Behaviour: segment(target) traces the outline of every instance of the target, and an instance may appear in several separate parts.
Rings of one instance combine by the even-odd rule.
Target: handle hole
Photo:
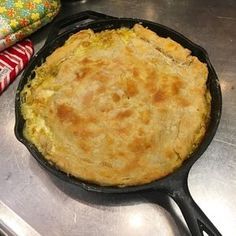
[[[199,220],[198,219],[198,223],[200,230],[201,228],[202,236],[213,236],[213,235],[209,230],[207,227],[208,226],[206,226]]]
[[[204,230],[203,231],[203,236],[209,236]]]

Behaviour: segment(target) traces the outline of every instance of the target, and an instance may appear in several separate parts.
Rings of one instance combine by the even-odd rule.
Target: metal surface
[[[87,192],[77,189],[47,175],[30,155],[24,146],[18,142],[14,136],[14,100],[16,88],[19,80],[16,80],[0,98],[0,135],[0,201],[4,203],[41,235],[64,235],[189,235],[182,220],[181,214],[172,201],[163,195],[149,192],[137,194],[113,196]],[[203,46],[207,51],[220,79],[223,95],[223,111],[221,123],[213,142],[203,156],[199,159],[190,172],[189,180],[190,190],[195,200],[223,235],[236,235],[236,230],[234,226],[236,219],[236,158],[236,111],[235,74],[236,50],[235,46],[236,34],[236,2],[204,1],[104,1],[89,0],[85,2],[74,2],[63,6],[60,17],[84,10],[90,9],[112,15],[148,19],[168,26],[182,33],[195,42]],[[45,27],[33,35],[36,50],[41,48],[49,27]],[[16,234],[23,235],[32,235],[29,233],[21,234],[19,228],[15,227]],[[22,228],[27,227],[22,223]],[[1,219],[5,225],[9,225]],[[11,213],[6,211],[5,215]]]

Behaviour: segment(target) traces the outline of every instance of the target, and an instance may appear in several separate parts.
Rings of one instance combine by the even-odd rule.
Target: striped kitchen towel
[[[33,54],[33,47],[32,42],[28,39],[26,39],[5,50],[1,52],[0,53],[0,95],[7,87],[17,76],[25,67]]]

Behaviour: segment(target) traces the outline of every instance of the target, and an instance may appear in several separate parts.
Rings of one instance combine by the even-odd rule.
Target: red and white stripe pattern
[[[34,52],[32,42],[28,39],[22,41],[17,43],[13,46],[1,52],[0,53],[0,95],[7,87],[17,76],[24,68],[26,66]]]

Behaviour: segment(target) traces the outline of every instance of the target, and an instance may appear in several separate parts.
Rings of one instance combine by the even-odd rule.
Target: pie
[[[181,166],[200,143],[205,134],[210,114],[211,102],[211,96],[206,84],[208,73],[207,66],[196,57],[191,55],[191,51],[169,38],[160,37],[154,32],[140,24],[135,24],[132,29],[123,27],[118,29],[106,30],[96,33],[90,29],[80,31],[69,38],[64,45],[54,51],[41,66],[35,69],[35,77],[27,83],[21,93],[21,110],[25,120],[24,135],[50,163],[66,173],[79,179],[105,186],[117,186],[121,187],[145,184],[168,175]]]

